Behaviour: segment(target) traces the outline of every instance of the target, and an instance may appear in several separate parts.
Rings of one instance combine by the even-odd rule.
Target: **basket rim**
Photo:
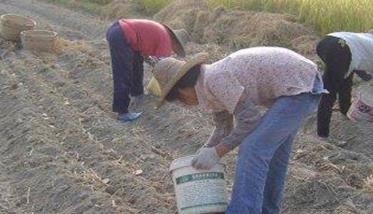
[[[36,22],[36,21],[29,17],[24,16],[16,14],[4,14],[0,16],[0,21],[2,21],[2,24],[5,25],[12,27],[14,26],[7,23],[11,20],[10,19],[6,19],[6,17],[11,16],[21,18],[28,22],[24,24],[19,24],[17,23],[16,25],[24,27],[35,27],[37,23]]]
[[[21,32],[21,35],[25,37],[48,37],[52,38],[57,37],[58,33],[54,31],[44,30],[26,30]],[[37,35],[31,33],[33,33],[49,33],[47,34],[39,34]]]

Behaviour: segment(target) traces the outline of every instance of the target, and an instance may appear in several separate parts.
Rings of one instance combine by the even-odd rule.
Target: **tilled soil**
[[[38,28],[55,30],[60,34],[59,51],[55,54],[38,54],[23,50],[19,45],[0,39],[0,213],[147,213],[151,214],[176,213],[176,208],[172,183],[168,170],[169,165],[174,158],[193,153],[204,143],[212,129],[209,116],[195,109],[186,109],[173,105],[167,105],[158,110],[153,109],[155,97],[147,96],[138,108],[144,111],[144,116],[138,121],[131,124],[122,124],[116,121],[111,109],[112,84],[110,66],[110,58],[105,39],[105,29],[110,23],[91,15],[73,11],[38,1],[28,0],[2,0],[0,4],[0,13],[16,13],[33,17],[39,23]],[[336,132],[347,125],[362,132],[366,137],[356,136],[351,146],[348,136],[341,136],[349,142],[345,144],[318,142],[313,136],[313,122],[312,117],[306,125],[307,129],[298,138],[290,168],[283,213],[290,214],[335,213],[373,213],[373,181],[366,178],[373,173],[372,148],[368,146],[372,135],[368,124],[361,129],[338,116],[335,120]],[[234,170],[235,151],[223,160],[227,165],[228,188],[231,189]],[[211,45],[189,44],[189,52],[212,48]]]

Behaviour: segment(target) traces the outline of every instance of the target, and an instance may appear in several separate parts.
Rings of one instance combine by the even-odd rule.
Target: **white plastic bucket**
[[[347,114],[348,118],[353,121],[357,122],[360,121],[364,121],[373,122],[373,88],[369,86],[363,86],[359,91],[357,100],[353,102]]]
[[[175,160],[171,163],[170,170],[172,174],[172,178],[174,185],[176,196],[177,206],[179,214],[194,214],[217,213],[224,213],[227,207],[225,176],[224,172],[225,166],[222,164],[218,164],[210,170],[196,170],[191,166],[191,162],[194,156],[189,156],[181,158]]]

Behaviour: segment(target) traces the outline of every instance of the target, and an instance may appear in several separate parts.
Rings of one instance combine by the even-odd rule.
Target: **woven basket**
[[[21,38],[22,44],[25,49],[33,51],[48,52],[53,52],[55,49],[56,41],[57,37],[57,33],[53,31],[39,30],[27,30],[29,31],[25,31],[21,32]]]
[[[32,30],[36,26],[36,22],[33,20],[29,18],[13,14],[5,14],[1,16],[0,17],[0,36],[5,39],[7,40],[14,41],[19,41],[20,39],[20,33],[23,31],[28,30]]]

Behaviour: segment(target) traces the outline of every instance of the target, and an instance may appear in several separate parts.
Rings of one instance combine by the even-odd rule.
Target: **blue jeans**
[[[315,83],[315,93],[304,93],[297,96],[279,97],[263,117],[253,132],[246,138],[240,146],[236,167],[235,181],[231,201],[225,214],[278,214],[280,211],[286,174],[293,141],[304,119],[317,108],[321,95],[318,91],[322,90],[322,83],[319,78]]]
[[[114,87],[113,92],[113,103],[112,107],[114,112],[123,113],[127,113],[130,100],[129,95],[136,96],[142,95],[144,93],[143,84],[143,78],[144,74],[143,61],[144,61],[143,57],[140,53],[133,50],[127,41],[121,28],[118,22],[115,22],[107,31],[106,37],[109,44],[111,56],[112,63],[113,83]]]

